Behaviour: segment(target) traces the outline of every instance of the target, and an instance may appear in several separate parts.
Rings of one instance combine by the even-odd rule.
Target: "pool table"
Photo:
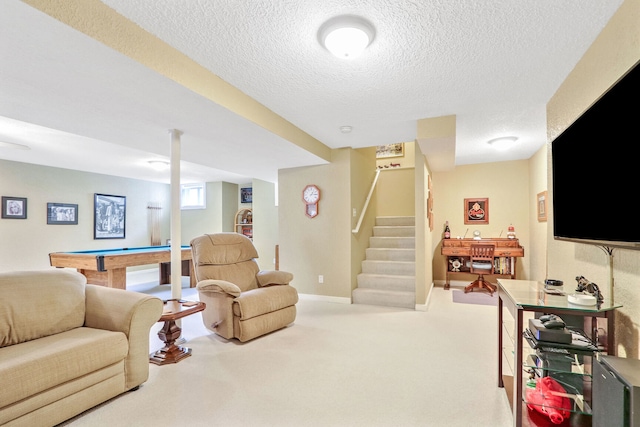
[[[148,246],[146,247],[123,248],[113,249],[66,252],[55,252],[49,254],[51,266],[74,268],[86,277],[89,283],[122,289],[126,289],[126,267],[150,264],[159,264],[160,270],[159,284],[170,283],[170,263],[171,259],[170,246]],[[190,286],[195,288],[196,282],[193,272],[192,255],[190,246],[181,246],[182,274],[190,276]]]

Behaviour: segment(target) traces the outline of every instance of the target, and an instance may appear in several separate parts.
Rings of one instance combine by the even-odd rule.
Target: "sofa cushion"
[[[19,344],[0,348],[0,377],[3,383],[12,385],[8,387],[0,387],[0,401],[3,407],[96,371],[112,364],[123,361],[128,351],[128,342],[124,333],[81,327],[72,330]]]
[[[85,289],[86,277],[74,271],[58,269],[51,270],[0,273],[0,347],[12,345],[70,330],[82,326],[85,318]]]
[[[274,312],[283,308],[294,305],[298,302],[298,295],[296,289],[288,285],[279,285],[260,288],[245,292],[239,297],[234,300],[233,307],[234,316],[238,317],[242,320],[248,319],[268,313]]]

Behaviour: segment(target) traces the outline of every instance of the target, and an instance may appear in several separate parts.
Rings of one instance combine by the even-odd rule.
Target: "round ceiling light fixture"
[[[352,15],[341,15],[330,19],[321,26],[318,32],[318,38],[321,45],[338,58],[345,59],[353,59],[360,55],[371,43],[375,36],[375,31],[372,25],[366,20],[360,17]]]
[[[148,162],[151,167],[156,170],[160,171],[165,170],[169,168],[170,164],[168,161],[160,160],[149,160]]]
[[[486,142],[497,150],[502,151],[508,150],[513,147],[514,143],[519,139],[514,136],[507,136],[493,139]]]
[[[341,133],[350,133],[352,130],[353,129],[352,126],[346,125],[342,126],[340,126],[340,129]]]

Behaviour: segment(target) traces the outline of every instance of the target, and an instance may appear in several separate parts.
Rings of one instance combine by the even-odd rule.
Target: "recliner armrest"
[[[256,276],[260,287],[264,287],[274,285],[288,285],[293,279],[293,274],[289,272],[281,271],[259,271]]]
[[[224,293],[234,297],[237,297],[241,295],[241,291],[238,286],[230,282],[222,280],[213,280],[209,279],[207,280],[203,280],[199,282],[196,287],[199,292],[203,292]]]

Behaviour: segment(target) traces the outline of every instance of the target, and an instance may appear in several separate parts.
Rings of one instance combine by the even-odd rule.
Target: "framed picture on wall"
[[[537,194],[537,216],[538,222],[547,222],[547,191],[544,191]]]
[[[27,198],[6,196],[2,196],[2,209],[1,218],[6,219],[27,219]]]
[[[124,239],[126,226],[126,197],[113,195],[100,194],[96,193],[94,196],[94,239]]]
[[[464,198],[464,224],[489,224],[489,198]]]
[[[78,225],[78,204],[51,203],[47,203],[47,224],[60,225]]]
[[[404,157],[404,143],[394,143],[392,144],[381,145],[376,147],[376,158],[380,159],[381,158]]]
[[[240,194],[241,198],[241,203],[252,203],[252,187],[244,187],[246,188],[241,188]]]

